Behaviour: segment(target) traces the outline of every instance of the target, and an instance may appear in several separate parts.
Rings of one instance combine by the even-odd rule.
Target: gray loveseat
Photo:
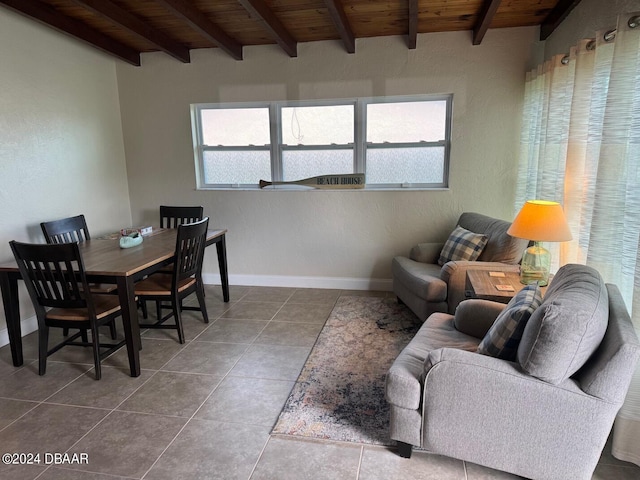
[[[433,312],[444,312],[453,313],[458,304],[465,299],[466,270],[470,268],[488,270],[498,270],[510,267],[515,269],[529,241],[512,237],[506,233],[511,223],[476,213],[466,212],[459,217],[458,225],[472,232],[485,234],[489,237],[486,245],[476,261],[451,261],[441,266],[437,263],[444,242],[421,243],[412,248],[409,257],[396,256],[392,261],[393,291],[400,301],[405,304],[423,321]]]
[[[541,305],[534,310],[524,328],[514,362],[476,353],[476,348],[496,317],[506,305],[474,299],[462,302],[454,316],[442,312],[431,315],[391,367],[386,377],[386,397],[391,407],[390,429],[391,438],[397,441],[400,455],[410,456],[412,446],[534,479],[590,479],[618,412],[622,404],[640,354],[640,345],[617,287],[603,282],[599,274],[592,268],[580,265],[567,265],[559,270],[548,288]]]

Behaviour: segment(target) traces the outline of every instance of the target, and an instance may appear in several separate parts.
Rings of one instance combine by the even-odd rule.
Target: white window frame
[[[367,184],[364,190],[448,189],[451,137],[451,129],[453,95],[424,95],[356,98],[331,100],[321,100],[258,102],[225,103],[215,104],[191,104],[191,115],[197,188],[203,190],[238,189],[259,190],[258,184],[206,184],[204,172],[204,155],[206,151],[270,151],[272,181],[282,181],[282,153],[287,150],[294,151],[329,149],[353,149],[353,173],[366,173],[366,153],[368,149],[387,148],[428,147],[444,148],[443,181],[437,183]],[[426,101],[446,101],[445,138],[439,141],[427,142],[389,143],[379,144],[366,142],[366,109],[369,104],[380,103],[423,102]],[[326,106],[333,105],[354,105],[354,144],[306,145],[283,145],[282,138],[281,109],[289,107]],[[270,144],[262,146],[211,146],[204,145],[200,111],[212,109],[232,109],[234,108],[268,108],[270,120]]]

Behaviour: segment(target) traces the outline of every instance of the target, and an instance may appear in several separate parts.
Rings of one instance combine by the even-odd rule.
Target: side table
[[[466,298],[473,298],[489,300],[507,304],[525,285],[520,282],[519,272],[513,271],[502,271],[476,270],[471,269],[467,271],[465,293]],[[547,286],[541,288],[544,296]]]

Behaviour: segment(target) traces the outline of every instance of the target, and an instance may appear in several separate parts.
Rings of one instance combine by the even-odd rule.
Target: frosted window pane
[[[283,151],[283,179],[286,181],[293,181],[301,179],[320,175],[353,173],[353,150],[320,150],[312,151],[306,150],[304,151]]]
[[[269,108],[235,108],[233,109],[213,109],[201,110],[203,141],[205,145],[216,146],[220,145],[229,146],[237,146],[256,145],[261,146],[270,144]]]
[[[367,105],[367,142],[376,143],[402,143],[426,141],[439,141],[445,139],[446,112],[447,101],[439,101],[384,103],[373,103]]]
[[[271,181],[270,151],[204,151],[204,175],[206,184],[258,184],[261,179]]]
[[[354,143],[354,105],[335,105],[333,106],[291,107],[282,108],[282,142],[287,145],[316,145],[343,144]]]
[[[406,183],[443,183],[444,167],[444,147],[426,147],[424,148],[391,148],[367,149],[366,184],[387,183],[397,184]]]

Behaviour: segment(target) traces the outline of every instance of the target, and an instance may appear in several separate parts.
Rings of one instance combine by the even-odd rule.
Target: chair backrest
[[[209,218],[206,217],[200,221],[188,224],[182,224],[178,226],[178,230],[176,244],[175,267],[173,273],[173,278],[174,286],[184,279],[193,276],[200,277],[201,273]]]
[[[53,221],[45,222],[40,223],[45,239],[46,243],[51,244],[71,243],[76,242],[82,242],[86,240],[90,240],[90,236],[85,219],[84,215],[76,216]]]
[[[487,244],[478,258],[477,261],[494,262],[499,262],[511,264],[516,264],[520,262],[523,252],[527,248],[529,241],[513,237],[506,233],[512,223],[506,221],[471,212],[465,212],[460,217],[458,221],[458,225],[475,233],[487,234],[489,238]]]
[[[30,244],[11,241],[10,245],[38,317],[38,321],[43,321],[46,307],[63,308],[88,308],[90,314],[94,314],[92,302],[82,293],[89,291],[81,255],[77,243],[45,244]]]
[[[177,228],[179,225],[193,223],[203,219],[203,206],[160,206],[160,228]]]

